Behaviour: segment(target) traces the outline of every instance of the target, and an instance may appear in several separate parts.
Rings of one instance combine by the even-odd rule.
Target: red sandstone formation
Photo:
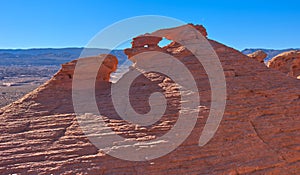
[[[261,50],[259,50],[255,52],[247,55],[249,57],[255,60],[259,60],[258,61],[263,63],[265,58],[267,57],[267,54]]]
[[[169,46],[162,48],[157,47],[157,43],[161,38],[150,38],[146,36],[141,36],[134,40],[132,49],[126,50],[126,54],[130,56],[140,52],[154,49],[172,55],[184,63],[195,77],[200,93],[202,110],[198,116],[198,121],[191,135],[174,151],[158,159],[142,162],[130,162],[112,157],[99,150],[86,138],[77,122],[72,105],[72,77],[76,61],[65,64],[62,68],[50,81],[21,99],[5,107],[0,110],[0,174],[142,174],[281,174],[300,174],[300,116],[300,90],[299,81],[285,76],[281,73],[273,70],[233,49],[212,40],[208,40],[219,57],[226,75],[227,89],[227,104],[223,119],[217,132],[212,140],[203,147],[198,147],[198,141],[210,109],[210,85],[204,69],[190,52],[177,43],[173,43]],[[150,140],[167,132],[175,124],[178,111],[179,94],[173,81],[166,76],[150,72],[138,77],[131,86],[131,103],[140,113],[149,111],[149,105],[145,102],[152,91],[162,91],[168,100],[168,109],[159,123],[149,127],[141,127],[125,122],[119,118],[114,110],[110,97],[110,82],[104,82],[102,88],[96,92],[99,108],[106,117],[107,124],[120,135],[124,137],[139,140]],[[108,73],[116,69],[114,59],[108,65]],[[181,34],[179,30],[166,29],[170,35]],[[197,26],[203,33],[204,28]],[[147,43],[148,47],[142,47]]]
[[[296,77],[296,78],[300,76],[300,51],[289,51],[280,54],[276,56],[269,61],[267,65],[270,68],[272,68],[280,71],[288,75],[289,76]]]
[[[99,69],[99,71],[97,75],[97,81],[104,81],[109,82],[110,76],[111,73],[117,70],[118,60],[115,56],[108,54],[100,54],[102,55],[92,57],[84,58],[90,60],[91,62],[95,62],[96,59],[98,63],[100,60],[104,60],[103,61]],[[61,69],[52,79],[53,83],[54,82],[63,84],[69,81],[66,80],[72,79],[72,78],[77,60],[76,60],[63,64]]]
[[[183,57],[184,56],[190,55],[190,52],[183,46],[182,46],[174,41],[167,46],[163,48],[159,48],[158,43],[164,38],[160,37],[154,36],[150,34],[144,34],[146,35],[142,35],[135,38],[133,38],[132,44],[132,48],[126,49],[125,48],[125,53],[128,57],[129,59],[135,55],[146,51],[157,51],[161,52],[172,53],[172,55],[175,55]],[[205,28],[201,25],[197,25],[189,24],[188,25],[192,26],[196,29],[205,37],[207,37],[207,33]],[[167,36],[165,36],[165,38],[170,39],[173,37]],[[170,35],[176,35],[176,33],[174,33]]]
[[[98,73],[99,78],[96,78],[102,81],[106,81],[108,82],[110,78],[110,75],[111,73],[116,71],[117,70],[118,60],[115,56],[111,55],[105,55],[104,54],[105,58],[102,64],[99,69],[100,71]]]
[[[132,48],[128,49],[125,49],[125,53],[128,57],[129,59],[133,56],[139,53],[147,51],[151,51],[155,50],[160,51],[164,51],[158,45],[158,43],[163,39],[160,37],[152,36],[148,34],[144,34],[146,35],[142,35],[135,38],[133,38],[132,44]]]

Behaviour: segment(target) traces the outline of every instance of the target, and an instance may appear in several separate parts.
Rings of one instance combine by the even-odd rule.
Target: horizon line
[[[90,47],[92,48],[85,47],[72,46],[68,47],[37,47],[21,48],[0,48],[0,50],[9,50],[13,51],[20,50],[34,50],[51,49],[69,49],[98,49],[107,50],[111,50],[111,49],[105,48],[96,48]],[[300,46],[299,48],[294,47],[284,48],[267,48],[257,47],[256,48],[252,48],[236,49],[240,51],[255,49],[253,50],[300,50]],[[114,50],[123,50],[127,48],[116,48],[118,49],[113,49]]]

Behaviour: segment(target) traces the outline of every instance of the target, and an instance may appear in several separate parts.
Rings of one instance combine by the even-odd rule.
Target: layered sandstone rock
[[[300,73],[300,51],[289,51],[280,54],[276,56],[269,61],[267,65],[270,68],[272,68],[280,71],[288,75],[288,76],[297,77],[295,78],[299,77]]]
[[[179,54],[176,56],[182,56],[180,57],[191,55],[189,51],[183,46],[179,44],[174,41],[172,42],[167,46],[163,48],[162,48],[158,46],[159,42],[164,38],[156,35],[156,34],[152,35],[148,33],[137,37],[133,39],[132,44],[132,48],[125,49],[124,51],[130,60],[131,58],[132,57],[140,53],[148,51],[152,51],[167,52],[172,53],[172,55]],[[207,33],[205,28],[201,25],[197,25],[189,24],[188,25],[193,27],[198,30],[197,31],[201,33],[202,36],[207,37]],[[165,38],[172,40],[172,35],[177,35],[177,34],[174,30],[174,32],[166,35]],[[189,38],[188,34],[186,37]],[[159,31],[156,32],[159,33]]]
[[[139,53],[147,51],[151,51],[156,50],[163,51],[158,45],[158,44],[162,39],[162,37],[158,37],[149,35],[150,34],[144,34],[146,35],[142,35],[135,38],[133,38],[132,44],[132,48],[126,49],[125,48],[125,53],[128,57],[129,59],[135,55]]]
[[[114,55],[106,54],[101,54],[101,55],[90,57],[84,58],[87,60],[92,63],[96,62],[97,63],[102,62],[101,66],[99,68],[98,75],[97,73],[96,81],[102,81],[109,82],[111,73],[116,71],[117,70],[118,60]],[[78,60],[75,60],[64,64],[62,64],[62,68],[54,76],[50,81],[56,83],[54,84],[59,84],[63,85],[73,78],[74,71],[77,61]],[[89,66],[99,66],[96,64],[89,64]],[[67,86],[65,87],[69,88],[71,87]],[[88,74],[88,70],[87,68],[87,72]]]
[[[215,136],[209,143],[202,147],[198,147],[198,140],[210,110],[211,98],[211,93],[209,81],[204,69],[191,52],[176,42],[163,48],[158,48],[156,39],[141,36],[138,40],[143,42],[134,45],[132,49],[126,52],[129,56],[149,50],[157,50],[171,55],[182,62],[190,71],[194,77],[200,92],[201,108],[195,128],[189,137],[174,151],[160,158],[142,162],[131,162],[115,158],[106,154],[94,146],[83,133],[74,114],[72,99],[72,80],[76,61],[65,64],[61,70],[48,82],[23,98],[0,110],[0,174],[143,174],[300,174],[300,116],[300,94],[299,81],[293,78],[285,77],[282,73],[273,70],[233,49],[214,41],[208,40],[219,57],[225,73],[227,88],[227,102],[223,119]],[[138,77],[132,84],[130,91],[130,103],[140,113],[146,113],[150,110],[148,102],[149,94],[159,91],[163,93],[167,99],[167,110],[159,122],[151,126],[143,127],[128,123],[120,119],[114,108],[110,95],[111,82],[101,81],[101,87],[96,88],[96,97],[99,109],[106,118],[107,124],[118,134],[128,139],[143,140],[150,140],[161,136],[171,129],[176,122],[180,107],[180,96],[177,85],[167,76],[154,72],[149,72]],[[173,35],[184,34],[180,27],[175,29],[166,29],[169,35],[164,37],[169,38]],[[115,61],[108,63],[108,73],[115,69]],[[120,147],[125,145],[116,145],[114,149]],[[146,43],[150,47],[141,47]],[[191,40],[188,35],[185,41]],[[162,65],[169,69],[169,65]],[[202,31],[204,27],[199,27]]]
[[[264,62],[264,60],[267,56],[267,54],[261,50],[259,50],[257,51],[247,55],[249,57],[262,63]]]

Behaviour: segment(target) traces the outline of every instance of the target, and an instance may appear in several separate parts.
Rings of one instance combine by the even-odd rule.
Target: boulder
[[[267,56],[267,54],[261,50],[259,50],[257,51],[247,55],[249,57],[262,63],[264,62],[264,60]]]
[[[290,51],[282,53],[276,56],[269,61],[268,60],[267,66],[270,68],[278,70],[288,75],[289,76],[297,78],[300,74],[300,51],[294,50],[295,51]]]

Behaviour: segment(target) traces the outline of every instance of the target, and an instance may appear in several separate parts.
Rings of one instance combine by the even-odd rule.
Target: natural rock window
[[[173,42],[172,40],[169,40],[164,37],[162,39],[158,44],[158,46],[163,47],[167,46]]]

